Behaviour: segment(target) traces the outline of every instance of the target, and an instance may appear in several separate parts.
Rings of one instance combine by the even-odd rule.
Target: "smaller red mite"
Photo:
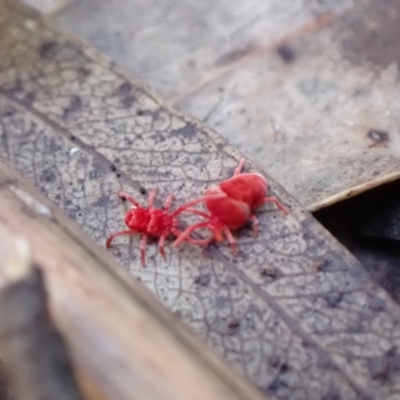
[[[191,233],[197,229],[206,227],[212,231],[213,235],[218,242],[222,241],[224,233],[230,243],[234,256],[237,252],[237,248],[235,240],[230,229],[237,229],[244,225],[249,219],[253,222],[254,236],[257,236],[259,223],[257,219],[253,214],[253,210],[268,202],[274,202],[278,208],[286,214],[290,211],[275,197],[264,197],[268,189],[268,184],[266,180],[262,175],[255,173],[240,173],[246,160],[242,158],[238,166],[235,170],[233,177],[209,188],[204,191],[205,196],[203,198],[209,214],[196,210],[195,214],[202,216],[207,220],[189,226],[175,241],[173,246],[177,247],[185,241],[189,241]],[[209,237],[209,239],[197,240],[195,244],[206,246],[214,239]],[[214,196],[226,194],[218,199]],[[194,213],[192,209],[186,209],[187,212]]]
[[[148,208],[143,207],[127,193],[121,191],[117,194],[123,200],[128,201],[134,205],[126,214],[125,219],[125,223],[130,230],[119,231],[112,234],[106,241],[106,247],[110,248],[113,240],[118,236],[129,235],[142,234],[140,245],[142,266],[145,267],[145,260],[146,242],[148,236],[159,237],[158,247],[161,254],[166,259],[164,246],[167,236],[171,233],[179,237],[181,233],[176,227],[180,224],[176,216],[186,210],[195,214],[202,215],[203,213],[195,209],[188,208],[200,202],[204,201],[205,198],[200,198],[189,202],[183,205],[169,215],[171,203],[174,198],[174,195],[168,195],[164,204],[164,209],[154,208],[153,205],[157,190],[153,190],[149,193]],[[186,241],[193,244],[198,244],[202,245],[203,241],[199,241],[188,237]],[[219,198],[226,196],[219,194],[213,197]]]

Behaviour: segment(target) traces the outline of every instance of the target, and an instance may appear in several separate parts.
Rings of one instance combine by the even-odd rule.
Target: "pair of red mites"
[[[204,196],[186,203],[171,213],[169,209],[174,196],[169,195],[166,200],[163,209],[154,208],[153,203],[157,190],[152,190],[149,195],[148,208],[144,208],[135,200],[124,192],[117,193],[121,198],[132,203],[134,207],[128,211],[125,217],[125,222],[129,230],[116,232],[107,239],[106,246],[109,247],[116,236],[142,234],[140,245],[142,265],[145,266],[145,251],[147,236],[158,237],[160,254],[165,258],[164,244],[167,236],[171,233],[177,237],[172,247],[177,247],[185,241],[195,245],[206,246],[212,241],[213,237],[201,240],[194,239],[189,235],[198,228],[207,228],[211,230],[215,239],[219,242],[223,239],[224,233],[230,243],[234,255],[237,251],[236,242],[230,230],[242,227],[249,220],[253,222],[254,236],[258,235],[258,220],[253,214],[254,210],[263,204],[269,202],[275,203],[278,208],[287,214],[289,210],[275,197],[265,197],[268,187],[268,183],[262,175],[254,173],[240,173],[246,159],[241,159],[233,177],[205,190]],[[183,232],[177,229],[179,223],[177,216],[183,211],[203,217],[205,219],[190,226]],[[191,207],[204,201],[209,213],[204,212]]]

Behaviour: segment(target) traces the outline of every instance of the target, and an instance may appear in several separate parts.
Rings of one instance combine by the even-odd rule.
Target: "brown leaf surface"
[[[179,253],[167,246],[167,262],[160,256],[155,245],[149,243],[147,269],[140,266],[137,238],[119,241],[114,253],[125,267],[142,280],[164,304],[175,311],[233,367],[273,397],[284,399],[394,399],[400,396],[399,361],[400,332],[398,326],[399,309],[383,290],[376,286],[355,259],[344,249],[274,181],[270,180],[273,190],[292,210],[287,217],[272,207],[266,207],[257,214],[260,220],[260,235],[255,241],[249,228],[237,233],[239,253],[235,259],[226,244],[207,250],[186,246]],[[46,22],[1,0],[0,5],[0,115],[1,155],[5,157],[39,187],[101,245],[112,231],[122,228],[125,208],[114,193],[123,189],[145,204],[147,199],[140,189],[159,188],[158,205],[170,193],[176,193],[179,203],[198,195],[206,187],[230,176],[239,159],[239,154],[217,134],[190,117],[173,109],[139,82],[128,77],[112,63],[86,45],[57,31]],[[258,170],[249,161],[245,169]]]
[[[263,1],[252,0],[218,1],[175,0],[158,4],[133,0],[120,1],[113,4],[106,0],[82,0],[61,12],[58,20],[90,41],[169,98],[217,130],[274,177],[309,210],[314,210],[398,177],[400,169],[400,148],[397,123],[400,103],[398,78],[400,1],[351,0]]]

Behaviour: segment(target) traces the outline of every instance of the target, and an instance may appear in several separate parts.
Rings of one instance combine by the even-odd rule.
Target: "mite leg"
[[[146,243],[147,239],[147,235],[145,234],[143,234],[140,243],[140,247],[141,255],[142,267],[144,267],[146,266],[145,261]]]
[[[130,202],[136,206],[136,208],[141,208],[140,204],[135,200],[128,194],[122,191],[118,192],[118,194],[120,198]]]
[[[227,198],[229,196],[225,193],[221,193],[221,194],[212,195],[208,195],[195,199],[184,204],[175,210],[170,216],[174,217],[186,210],[190,207],[196,204],[198,204],[207,200]]]
[[[224,227],[224,231],[226,236],[227,237],[229,242],[231,246],[233,255],[236,255],[237,253],[237,247],[236,242],[230,230],[226,227]]]
[[[240,174],[245,162],[245,158],[241,158],[241,159],[238,166],[237,167],[234,172],[234,176],[238,175]]]
[[[193,243],[194,239],[190,238],[190,234],[194,231],[199,228],[205,227],[209,225],[209,221],[204,221],[206,222],[200,222],[188,227],[182,234],[180,234],[173,244],[173,247],[177,247],[182,243],[187,240],[189,243]]]
[[[151,190],[149,194],[148,205],[148,209],[152,209],[153,207],[154,199],[156,195],[157,191],[157,189],[152,189],[154,190]]]
[[[253,236],[256,237],[258,236],[259,228],[259,222],[257,218],[253,215],[250,218],[251,222],[252,220],[253,230]]]
[[[213,238],[204,239],[200,240],[195,240],[190,237],[186,239],[187,242],[195,245],[204,246],[208,246],[209,244],[213,239]],[[177,238],[182,234],[182,232],[174,228],[172,228],[171,231]]]
[[[197,245],[203,247],[207,247],[214,239],[212,236],[211,238],[200,240],[195,240],[191,238],[187,239],[187,242],[192,243],[190,244]]]
[[[176,228],[174,227],[171,228],[171,233],[175,235],[177,237],[178,237],[183,233]]]
[[[266,202],[271,202],[275,204],[278,208],[286,214],[290,213],[289,212],[289,210],[275,197],[265,197],[263,200],[263,204],[268,203]]]
[[[208,214],[199,210],[192,208],[187,208],[189,209],[185,209],[185,213],[186,212],[198,215],[208,219],[211,218],[211,215]]]
[[[166,256],[164,247],[166,238],[168,234],[168,231],[167,233],[163,233],[160,237],[158,245],[159,246],[159,250],[164,259],[166,259]]]
[[[174,196],[172,195],[168,195],[165,201],[164,205],[164,209],[168,214],[172,201],[174,200]]]
[[[136,232],[131,230],[126,230],[128,231],[120,231],[113,234],[108,238],[106,242],[106,246],[107,248],[111,247],[111,243],[116,237],[126,235],[132,235],[136,234]]]

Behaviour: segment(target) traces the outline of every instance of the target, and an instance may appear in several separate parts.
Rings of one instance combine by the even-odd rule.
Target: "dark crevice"
[[[315,212],[314,215],[344,246],[348,248],[363,265],[377,283],[383,287],[392,297],[396,302],[400,303],[400,179],[373,189],[360,195]]]

